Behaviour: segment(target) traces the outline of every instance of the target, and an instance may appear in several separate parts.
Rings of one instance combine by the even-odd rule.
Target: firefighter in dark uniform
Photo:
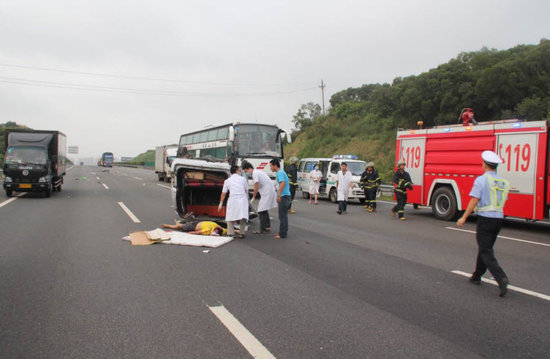
[[[481,284],[481,278],[488,269],[498,284],[500,291],[499,295],[502,297],[506,295],[509,282],[506,274],[500,266],[494,255],[493,247],[502,226],[503,217],[503,210],[508,194],[510,186],[509,182],[496,174],[496,168],[502,161],[500,157],[495,153],[491,151],[484,151],[482,155],[484,175],[477,177],[470,193],[471,199],[466,210],[461,218],[457,222],[457,226],[462,226],[470,214],[476,209],[477,215],[477,219],[476,238],[478,246],[478,252],[475,270],[469,280],[474,284]]]
[[[294,200],[297,187],[298,187],[298,179],[297,170],[299,160],[295,157],[291,157],[290,160],[290,165],[287,172],[289,179],[290,190],[291,196],[291,200],[289,208],[289,213],[291,214],[295,214],[296,212],[292,208],[292,201]]]
[[[398,215],[399,219],[403,221],[407,219],[404,216],[404,208],[407,201],[407,190],[413,190],[412,181],[409,173],[405,171],[405,161],[401,160],[397,162],[398,168],[393,177],[394,189],[395,194],[397,203],[392,209],[392,217]]]
[[[365,194],[365,200],[366,204],[365,207],[368,212],[376,212],[376,195],[379,188],[381,184],[381,180],[379,176],[378,171],[374,167],[374,163],[372,162],[367,163],[365,171],[362,173],[360,182]]]

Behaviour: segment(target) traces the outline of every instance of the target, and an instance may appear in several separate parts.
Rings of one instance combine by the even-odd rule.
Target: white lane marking
[[[138,177],[133,177],[134,179],[139,180],[144,180],[142,178]]]
[[[100,177],[96,176],[96,179],[99,180],[100,180]]]
[[[118,204],[122,209],[130,218],[134,223],[141,223],[141,222],[129,209],[123,202],[118,202]]]
[[[212,312],[241,344],[250,354],[254,358],[270,358],[275,359],[275,356],[269,352],[270,351],[250,333],[247,328],[242,325],[224,306],[217,306],[215,307],[208,307]]]
[[[498,238],[506,239],[508,240],[515,241],[532,244],[550,247],[550,244],[526,240],[510,237],[498,235]],[[471,233],[475,234],[476,232],[475,231],[462,229],[451,227],[444,227],[447,229],[464,232]]]
[[[164,188],[171,189],[171,188],[172,187],[168,186],[165,185],[159,184],[156,185]]]
[[[508,285],[508,289],[525,294],[549,301],[550,301],[550,296],[548,295],[525,289],[511,285]],[[471,277],[471,273],[468,273],[456,270],[451,270],[452,273],[467,277]],[[488,279],[481,277],[482,281],[488,283],[495,285],[499,285],[498,284],[495,280]]]
[[[12,202],[13,202],[19,198],[20,197],[24,196],[27,193],[21,193],[17,195],[16,196],[4,201],[0,203],[0,208],[7,205]]]
[[[108,190],[109,188],[106,184],[102,183],[103,187]]]

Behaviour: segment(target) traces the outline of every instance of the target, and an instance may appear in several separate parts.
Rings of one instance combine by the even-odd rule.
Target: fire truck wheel
[[[432,209],[434,214],[437,219],[449,221],[455,218],[457,214],[457,209],[456,198],[453,191],[448,187],[441,187],[436,190],[433,196],[432,205]]]
[[[302,191],[302,195],[304,199],[308,199],[310,198],[310,194],[308,192]]]
[[[337,193],[335,188],[330,189],[329,198],[332,203],[336,203],[337,201]]]
[[[6,195],[8,198],[12,197],[13,193],[13,191],[11,190],[6,190]]]

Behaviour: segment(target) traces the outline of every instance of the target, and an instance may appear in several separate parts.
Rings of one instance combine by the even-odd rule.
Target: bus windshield
[[[47,154],[45,149],[41,147],[29,146],[10,146],[7,151],[5,161],[7,163],[30,164],[36,164],[43,165],[47,164]]]
[[[277,137],[278,129],[276,126],[248,124],[235,125],[235,144],[239,157],[254,156],[270,156],[279,158],[282,157],[281,141]]]

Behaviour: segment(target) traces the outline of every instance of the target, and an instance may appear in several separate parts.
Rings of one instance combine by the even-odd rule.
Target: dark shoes
[[[510,281],[506,278],[503,278],[501,282],[498,284],[500,291],[499,295],[500,297],[504,297],[507,293],[507,289],[509,282]]]
[[[477,285],[481,285],[481,279],[482,278],[478,277],[472,275],[469,279],[469,281],[473,284]]]
[[[340,216],[342,213],[339,209],[337,212]]]

